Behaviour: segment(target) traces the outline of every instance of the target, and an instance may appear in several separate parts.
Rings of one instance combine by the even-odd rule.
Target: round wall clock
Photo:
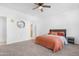
[[[17,27],[22,28],[26,27],[25,26],[25,22],[22,20],[18,21],[17,22]]]

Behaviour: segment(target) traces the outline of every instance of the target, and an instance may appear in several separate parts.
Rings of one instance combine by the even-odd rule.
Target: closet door
[[[12,44],[13,43],[25,41],[30,39],[30,34],[29,36],[30,32],[29,27],[30,27],[30,23],[27,21],[25,20],[27,19],[21,19],[23,18],[19,19],[18,19],[15,17],[11,18],[10,16],[8,19],[7,17],[7,44]]]
[[[6,44],[6,17],[4,17],[0,16],[0,45],[2,45]]]

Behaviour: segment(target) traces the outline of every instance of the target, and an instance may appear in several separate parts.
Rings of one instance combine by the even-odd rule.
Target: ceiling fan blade
[[[41,6],[45,3],[33,3],[40,6]]]
[[[39,10],[42,12],[43,12],[43,9]]]
[[[38,6],[34,8],[33,9],[33,10],[39,8],[39,6]]]
[[[38,5],[38,3],[33,3],[36,5]]]
[[[52,7],[48,5],[43,5],[43,7],[50,8]]]

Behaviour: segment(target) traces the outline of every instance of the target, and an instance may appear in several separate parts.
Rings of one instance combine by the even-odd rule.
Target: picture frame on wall
[[[18,21],[17,22],[17,27],[20,28],[24,28],[25,26],[25,22],[22,20]]]

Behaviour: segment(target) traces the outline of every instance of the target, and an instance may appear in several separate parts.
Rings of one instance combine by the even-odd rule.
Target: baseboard
[[[0,42],[0,45],[6,45],[6,43],[4,42]]]

